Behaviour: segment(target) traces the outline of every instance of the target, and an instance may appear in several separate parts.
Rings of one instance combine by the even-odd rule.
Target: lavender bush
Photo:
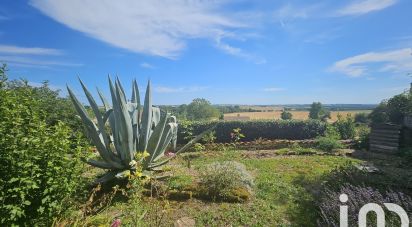
[[[412,219],[412,198],[401,192],[397,192],[390,190],[382,194],[382,193],[375,189],[370,187],[355,186],[348,184],[344,184],[338,191],[329,189],[324,190],[320,198],[319,204],[320,218],[318,221],[318,226],[333,226],[331,227],[339,226],[340,221],[339,218],[339,208],[341,205],[348,205],[348,222],[349,226],[358,226],[358,213],[362,206],[368,203],[375,203],[381,205],[385,210],[387,226],[400,226],[400,221],[397,215],[387,210],[383,205],[385,203],[394,203],[402,207],[408,214],[410,219]],[[342,204],[339,200],[339,196],[343,193],[347,194],[349,199],[345,204]],[[370,217],[369,225],[373,227],[372,223],[376,222],[376,218]]]

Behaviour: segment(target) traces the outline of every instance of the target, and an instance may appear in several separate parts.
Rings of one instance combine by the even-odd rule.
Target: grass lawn
[[[153,226],[172,226],[175,221],[183,217],[188,217],[195,220],[197,226],[316,226],[317,212],[315,204],[316,194],[321,188],[325,176],[337,167],[350,163],[355,163],[360,161],[343,156],[306,155],[296,156],[288,156],[278,155],[263,158],[246,156],[244,152],[226,151],[228,152],[193,153],[185,154],[175,159],[171,164],[172,173],[180,179],[191,181],[193,172],[200,167],[211,162],[233,160],[243,163],[255,178],[254,194],[248,202],[240,203],[214,202],[192,198],[178,199],[166,199],[145,197],[138,201],[119,199],[114,199],[111,205],[81,221],[81,225],[92,226],[110,224],[114,218],[118,217],[122,220],[122,224],[128,226],[142,225]],[[187,161],[190,156],[190,169]]]

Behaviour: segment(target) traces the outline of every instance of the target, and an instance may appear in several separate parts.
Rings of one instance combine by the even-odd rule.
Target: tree
[[[186,109],[187,119],[192,120],[207,120],[219,117],[220,113],[215,107],[213,107],[209,101],[203,98],[196,98],[188,105],[187,105]]]
[[[281,119],[286,120],[291,120],[293,116],[292,113],[285,110],[283,110],[281,114]]]
[[[403,120],[405,116],[412,113],[412,95],[405,92],[405,93],[397,95],[393,97],[386,101],[382,101],[372,112],[369,116],[373,123],[389,123],[387,122],[398,124],[402,124]]]
[[[342,140],[343,139],[353,139],[355,136],[355,122],[353,117],[349,114],[348,114],[345,119],[342,115],[339,114],[337,117],[338,117],[338,119],[334,124],[334,125],[339,133]]]
[[[318,102],[313,102],[310,109],[309,116],[310,119],[314,119],[326,121],[326,119],[330,119],[330,111],[326,110],[322,105],[322,103]]]

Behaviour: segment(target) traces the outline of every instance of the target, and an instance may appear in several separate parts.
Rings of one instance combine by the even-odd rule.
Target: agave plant
[[[87,163],[93,166],[110,170],[102,177],[97,179],[95,183],[102,183],[135,171],[138,163],[142,163],[142,169],[147,173],[159,169],[163,165],[167,163],[171,158],[162,160],[166,149],[170,145],[176,150],[177,132],[178,125],[175,117],[169,114],[152,105],[150,80],[148,83],[143,108],[140,102],[139,90],[135,79],[132,84],[132,94],[129,102],[126,98],[124,90],[118,78],[116,80],[114,84],[109,76],[109,82],[112,104],[111,106],[99,89],[97,90],[105,110],[104,114],[101,113],[99,107],[89,91],[81,80],[79,80],[93,112],[95,119],[92,118],[70,88],[67,87],[69,95],[80,117],[85,125],[87,133],[103,160],[86,160]],[[196,142],[209,131],[200,134],[179,150],[176,154],[184,151],[192,144]],[[110,127],[109,131],[106,127],[107,123]]]

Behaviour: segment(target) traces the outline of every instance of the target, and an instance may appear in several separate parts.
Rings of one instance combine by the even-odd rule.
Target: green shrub
[[[291,120],[293,117],[292,113],[285,110],[283,111],[282,111],[281,115],[281,119],[286,120]]]
[[[323,151],[330,152],[336,149],[340,149],[345,147],[343,145],[340,141],[333,138],[327,137],[320,137],[316,139],[316,147],[321,150]]]
[[[291,120],[287,121],[281,120],[260,120],[258,121],[225,121],[191,122],[185,121],[179,122],[178,139],[178,143],[181,144],[187,143],[191,135],[196,135],[210,128],[211,126],[216,125],[215,132],[216,138],[216,142],[221,143],[228,143],[232,142],[231,134],[233,129],[240,128],[245,136],[242,140],[243,142],[252,141],[260,138],[273,140],[274,139],[288,139],[293,140],[312,139],[325,134],[326,130],[326,123],[318,120],[309,120],[305,121],[297,120]]]
[[[343,139],[354,139],[355,135],[355,124],[354,120],[349,113],[346,118],[345,118],[340,115],[338,115],[338,119],[334,124],[334,125],[339,133],[342,140]]]
[[[328,124],[326,130],[325,137],[331,138],[337,140],[341,139],[340,133],[339,132],[335,126],[331,124]]]
[[[205,146],[200,143],[195,143],[193,146],[193,150],[196,152],[200,152],[205,150]]]
[[[231,200],[231,197],[235,195],[240,191],[247,191],[251,194],[251,189],[253,186],[253,178],[248,172],[243,164],[236,162],[226,161],[228,162],[217,162],[210,164],[203,168],[200,172],[200,182],[199,184],[201,189],[210,199],[215,200]]]
[[[71,129],[62,122],[57,122],[52,126],[47,124],[41,103],[33,93],[33,89],[23,86],[18,89],[11,89],[6,86],[6,76],[0,72],[0,129],[0,150],[1,154],[0,163],[0,225],[5,226],[14,225],[33,226],[39,223],[50,225],[54,217],[70,205],[68,198],[83,187],[81,175],[83,165],[80,160],[81,153],[83,146],[80,139],[71,140],[73,135]]]
[[[364,149],[368,150],[369,148],[369,142],[370,128],[367,126],[361,126],[363,125],[356,127],[356,132],[355,145],[357,149]]]
[[[356,113],[354,117],[354,121],[357,123],[365,123],[363,124],[369,123],[369,114],[367,113]]]

